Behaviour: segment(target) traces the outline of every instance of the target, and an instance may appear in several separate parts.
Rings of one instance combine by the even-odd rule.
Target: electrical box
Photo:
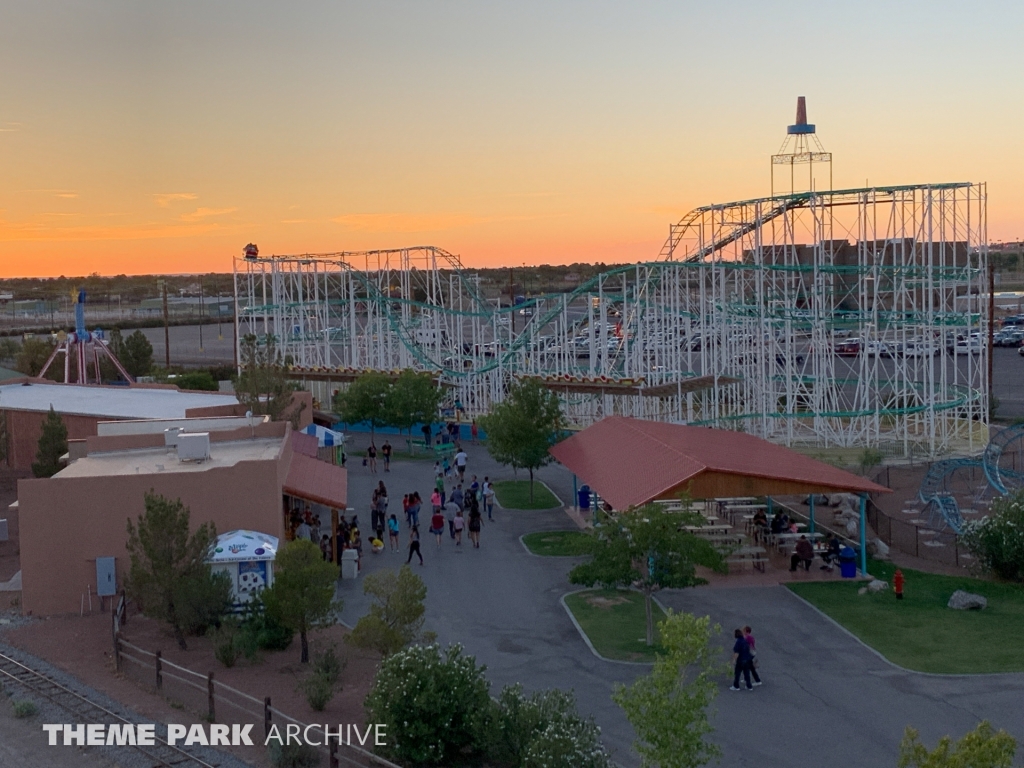
[[[172,447],[176,447],[178,443],[178,436],[182,431],[182,427],[172,427],[164,430],[165,446]]]
[[[116,582],[115,557],[98,557],[96,560],[97,584],[97,595],[101,597],[112,596],[116,594]]]
[[[210,459],[210,441],[209,432],[204,433],[180,433],[177,437],[177,452],[179,460],[185,462],[202,462]]]

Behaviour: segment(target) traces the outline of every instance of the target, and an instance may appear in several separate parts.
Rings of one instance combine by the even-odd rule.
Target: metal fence
[[[113,634],[115,665],[118,672],[180,705],[185,709],[211,722],[237,721],[240,715],[244,722],[263,723],[264,741],[275,723],[279,723],[279,732],[284,736],[288,725],[296,726],[309,739],[326,745],[317,748],[328,757],[330,768],[349,766],[360,768],[401,768],[395,764],[345,740],[340,733],[331,732],[329,744],[323,725],[307,724],[273,707],[269,696],[260,699],[216,680],[213,671],[203,675],[165,659],[160,651],[151,652],[129,642],[119,635],[126,618],[124,593],[113,612]]]
[[[973,562],[970,554],[960,545],[958,536],[949,529],[939,530],[894,518],[886,514],[869,500],[867,511],[868,522],[879,538],[891,548],[916,557],[956,567],[967,566]]]

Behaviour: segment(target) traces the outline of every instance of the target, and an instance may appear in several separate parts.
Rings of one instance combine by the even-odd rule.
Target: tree
[[[49,410],[42,423],[41,433],[37,449],[36,461],[32,465],[33,475],[38,478],[46,478],[51,477],[62,469],[60,459],[68,450],[68,431],[60,415],[56,413],[51,405]]]
[[[334,600],[335,584],[339,576],[339,566],[323,559],[320,549],[311,540],[297,539],[286,544],[278,553],[275,561],[274,580],[272,586],[262,591],[268,614],[282,625],[299,633],[301,642],[301,663],[309,663],[308,633],[312,630],[333,625],[336,621],[335,613],[341,610],[341,602]]]
[[[153,346],[141,330],[136,330],[125,339],[120,345],[120,350],[117,354],[118,358],[128,373],[135,379],[149,374],[153,366]]]
[[[412,427],[419,423],[432,423],[436,417],[443,393],[434,380],[432,374],[424,372],[416,372],[410,369],[404,369],[390,387],[384,400],[385,408],[384,418],[387,424],[398,429],[411,432]]]
[[[477,665],[474,657],[463,655],[461,646],[453,645],[443,650],[436,644],[425,646],[413,645],[384,659],[364,704],[368,722],[385,725],[388,736],[384,754],[397,761],[419,766],[452,766],[476,763],[486,747],[493,717],[493,705],[489,695],[489,685],[484,675],[485,667]]]
[[[561,409],[558,397],[535,380],[527,379],[513,385],[505,399],[493,407],[490,414],[480,419],[480,427],[487,432],[487,449],[491,456],[500,463],[529,470],[531,502],[533,498],[534,471],[550,462],[552,458],[548,452],[559,430],[561,421]]]
[[[360,618],[347,640],[355,646],[375,650],[385,657],[398,651],[418,637],[424,622],[424,600],[428,591],[422,580],[408,565],[403,565],[399,571],[387,570],[378,571],[365,577],[363,591],[374,599],[368,614]]]
[[[248,334],[242,338],[241,349],[242,370],[235,384],[236,397],[252,414],[269,415],[273,421],[280,420],[291,405],[295,388],[288,379],[276,346],[276,338],[269,334],[262,345],[254,334]],[[297,425],[301,407],[291,414],[293,425]]]
[[[51,340],[29,337],[24,340],[15,358],[15,368],[20,372],[33,377],[38,376],[47,360],[53,352],[55,345]]]
[[[724,559],[709,542],[681,529],[684,525],[701,523],[701,516],[690,511],[667,512],[660,505],[653,504],[630,509],[605,519],[604,524],[594,529],[581,544],[582,549],[592,555],[591,560],[573,568],[569,575],[571,583],[591,586],[598,584],[607,587],[637,587],[645,597],[647,645],[654,645],[654,632],[652,601],[653,593],[662,588],[683,588],[707,583],[696,575],[695,566],[700,565],[724,572]]]
[[[218,383],[209,371],[203,370],[198,371],[191,371],[177,375],[171,382],[181,390],[219,391],[219,387]]]
[[[16,360],[18,354],[21,348],[21,346],[14,338],[4,337],[0,339],[0,361],[6,362],[7,361]]]
[[[347,389],[338,392],[334,400],[334,409],[342,421],[350,425],[365,422],[370,423],[372,441],[375,429],[388,424],[389,414],[388,401],[392,385],[388,376],[380,372],[370,371],[363,374],[349,385]]]
[[[207,559],[218,534],[212,522],[203,523],[190,535],[190,510],[178,499],[173,501],[149,491],[145,496],[145,511],[134,525],[129,518],[127,526],[130,566],[126,589],[147,614],[169,622],[180,648],[186,649],[185,634],[197,634],[216,621],[226,612],[231,600],[231,579],[225,574],[213,574]]]
[[[907,727],[901,744],[898,768],[1011,768],[1016,750],[1016,740],[1003,730],[995,732],[988,721],[982,721],[974,731],[968,733],[953,746],[950,736],[944,736],[933,751],[929,752],[919,739],[919,734],[915,729]]]
[[[711,625],[709,617],[698,618],[692,615],[670,611],[659,625],[663,654],[659,653],[651,673],[638,679],[630,686],[616,685],[611,699],[624,710],[638,737],[633,745],[641,757],[643,768],[697,768],[720,756],[721,750],[705,738],[713,731],[706,711],[718,692],[716,677],[721,674],[718,651],[712,648],[712,639],[721,629]]]

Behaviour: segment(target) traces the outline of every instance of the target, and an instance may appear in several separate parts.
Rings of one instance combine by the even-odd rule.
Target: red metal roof
[[[291,431],[291,443],[293,451],[316,459],[318,455],[318,441],[316,436],[307,434],[300,431]]]
[[[612,416],[604,419],[552,447],[550,453],[618,510],[640,505],[661,497],[705,471],[710,471],[808,484],[822,491],[865,492],[870,493],[889,492],[889,489],[786,448],[745,433]]]
[[[293,496],[343,510],[347,507],[347,469],[295,452],[292,457],[288,473],[283,488],[284,492]]]

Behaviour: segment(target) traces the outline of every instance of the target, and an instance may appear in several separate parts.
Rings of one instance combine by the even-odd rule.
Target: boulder
[[[846,529],[848,536],[852,537],[856,537],[859,533],[859,522],[856,520],[849,520],[846,524]]]
[[[871,543],[871,552],[876,559],[888,562],[890,554],[889,546],[879,538],[874,538]]]
[[[868,590],[867,587],[862,587],[858,589],[858,595],[863,595],[867,594]]]
[[[867,591],[874,594],[885,590],[889,588],[888,582],[876,579],[870,582],[867,586]]]
[[[959,610],[979,610],[987,607],[987,599],[983,596],[967,592],[963,590],[958,590],[953,593],[948,602],[947,606],[952,609]]]

